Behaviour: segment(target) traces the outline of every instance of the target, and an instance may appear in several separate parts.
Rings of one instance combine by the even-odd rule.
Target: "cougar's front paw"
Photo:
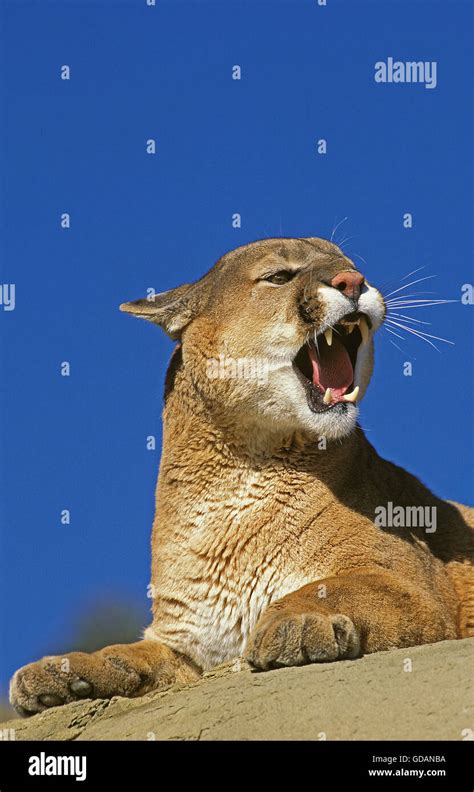
[[[115,695],[132,697],[148,691],[151,686],[151,669],[143,662],[137,663],[136,657],[131,654],[130,647],[117,645],[91,654],[76,652],[60,656],[45,657],[41,660],[22,667],[14,675],[10,684],[10,702],[20,715],[29,716],[49,708],[87,698],[110,698]]]
[[[313,613],[295,614],[283,611],[274,611],[262,617],[248,641],[245,656],[248,662],[257,669],[266,670],[287,666],[296,666],[314,662],[323,662],[357,657],[360,653],[359,636],[351,620],[345,615],[330,615]]]

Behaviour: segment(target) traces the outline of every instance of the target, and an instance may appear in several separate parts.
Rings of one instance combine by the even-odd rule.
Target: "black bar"
[[[92,788],[103,782],[134,790],[142,779],[148,787],[157,790],[176,782],[181,787],[188,781],[194,789],[197,784],[223,789],[228,783],[245,787],[261,778],[267,788],[273,778],[280,787],[300,783],[303,777],[310,789],[319,790],[332,781],[335,788],[386,789],[449,789],[455,792],[472,792],[474,784],[472,743],[468,742],[348,742],[344,741],[324,742],[174,742],[168,741],[114,742],[2,741],[0,745],[0,792],[17,792],[24,789],[83,789]],[[29,770],[57,771],[58,767],[85,775],[83,781],[73,775],[31,775]],[[67,757],[69,761],[59,765],[56,757]],[[71,758],[78,757],[78,763],[73,765]]]

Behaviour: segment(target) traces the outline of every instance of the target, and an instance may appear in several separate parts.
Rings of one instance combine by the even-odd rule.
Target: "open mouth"
[[[372,325],[368,316],[360,312],[353,312],[345,315],[332,327],[317,335],[316,333],[300,349],[293,362],[293,366],[306,391],[309,407],[313,412],[322,413],[337,407],[347,409],[347,405],[357,401],[359,388],[354,381],[357,358],[359,348],[367,343]]]

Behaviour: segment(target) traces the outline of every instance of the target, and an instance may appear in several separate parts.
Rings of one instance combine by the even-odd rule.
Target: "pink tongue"
[[[310,355],[313,371],[313,384],[318,387],[324,393],[328,387],[332,392],[333,399],[344,394],[353,381],[354,374],[351,361],[345,347],[337,338],[334,333],[331,347],[329,347],[323,340],[320,344],[319,356],[314,348],[310,345]]]

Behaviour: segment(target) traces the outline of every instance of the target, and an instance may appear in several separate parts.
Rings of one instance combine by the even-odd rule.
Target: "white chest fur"
[[[203,491],[199,499],[183,499],[176,520],[177,527],[171,536],[164,536],[159,541],[153,579],[155,597],[153,626],[145,633],[189,656],[200,666],[206,669],[241,654],[248,636],[262,612],[268,604],[319,577],[318,570],[313,564],[308,575],[307,547],[301,545],[301,525],[309,519],[304,504],[289,491],[282,493],[275,492],[273,477],[262,476],[261,472],[248,471],[236,478],[230,495],[215,486]]]

